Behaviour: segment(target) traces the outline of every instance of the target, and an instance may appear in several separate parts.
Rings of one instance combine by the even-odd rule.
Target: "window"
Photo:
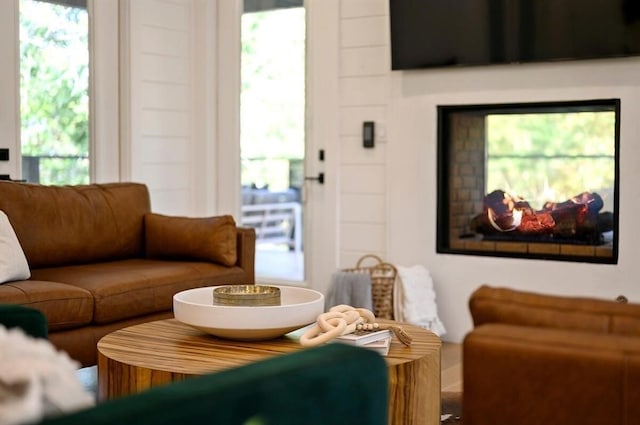
[[[20,0],[20,66],[21,128],[23,176],[27,181],[45,184],[80,184],[89,182],[89,79],[88,14],[85,0],[60,0],[54,1]]]

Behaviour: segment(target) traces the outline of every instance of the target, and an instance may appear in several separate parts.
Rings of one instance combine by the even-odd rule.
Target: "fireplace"
[[[437,252],[444,253],[616,264],[618,256],[618,208],[620,99],[599,99],[595,100],[536,103],[468,105],[438,105],[438,185],[437,208]]]

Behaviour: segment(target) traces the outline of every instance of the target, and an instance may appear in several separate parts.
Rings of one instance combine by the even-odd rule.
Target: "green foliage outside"
[[[242,17],[241,92],[241,139],[242,185],[268,185],[269,189],[278,190],[289,187],[289,160],[298,160],[304,158],[305,124],[305,8],[289,8],[263,12],[245,13]]]
[[[613,191],[615,176],[615,112],[593,112],[502,115],[491,115],[487,117],[487,191],[501,189],[525,199],[535,208],[540,208],[545,201],[564,201],[585,191],[598,192],[605,200],[605,210],[613,211]]]
[[[89,148],[88,89],[89,78],[88,27],[88,15],[85,9],[67,7],[31,0],[20,0],[20,47],[22,146],[22,156],[53,157],[40,160],[40,184],[76,184],[89,182],[89,169],[88,152]],[[59,156],[71,158],[54,158]]]

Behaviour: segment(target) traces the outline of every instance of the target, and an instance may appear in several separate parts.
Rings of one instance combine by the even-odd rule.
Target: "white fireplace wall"
[[[360,254],[371,251],[398,265],[423,264],[433,276],[440,316],[448,330],[445,340],[460,342],[472,325],[468,310],[468,299],[471,292],[483,283],[545,293],[613,299],[622,293],[632,301],[640,302],[640,228],[638,217],[640,210],[640,64],[640,58],[590,61],[404,71],[389,71],[388,0],[340,0],[340,8],[341,100],[338,106],[341,119],[339,186],[341,211],[338,216],[340,267],[351,267]],[[446,254],[436,254],[436,169],[437,165],[436,104],[495,103],[568,100],[616,97],[621,99],[620,229],[619,260],[617,265],[594,264]],[[385,138],[372,151],[360,148],[361,125],[364,120],[375,120],[377,128],[383,129]],[[360,199],[377,200],[363,204]],[[351,205],[367,208],[345,208]]]
[[[442,317],[450,333],[445,339],[460,341],[471,326],[467,302],[472,291],[483,283],[541,292],[579,296],[592,296],[611,299],[622,293],[634,301],[640,301],[640,289],[636,283],[639,272],[636,247],[640,242],[640,232],[634,212],[640,210],[640,193],[636,182],[640,180],[640,125],[637,117],[640,112],[640,86],[625,78],[630,67],[640,73],[640,60],[571,63],[550,65],[518,66],[442,71],[423,71],[412,73],[398,73],[392,77],[392,95],[390,101],[390,133],[388,165],[389,185],[390,218],[389,251],[394,262],[401,264],[422,263],[432,272]],[[508,103],[591,99],[596,98],[621,98],[620,173],[620,252],[618,265],[610,265],[443,254],[435,253],[437,139],[436,106],[443,104]],[[477,80],[475,87],[470,85],[469,79]],[[587,81],[581,82],[582,75],[588,75]]]

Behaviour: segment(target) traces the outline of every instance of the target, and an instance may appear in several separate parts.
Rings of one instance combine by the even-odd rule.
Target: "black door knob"
[[[322,172],[320,172],[317,177],[311,176],[307,176],[303,179],[308,180],[313,180],[318,181],[319,184],[324,184],[324,173]]]

